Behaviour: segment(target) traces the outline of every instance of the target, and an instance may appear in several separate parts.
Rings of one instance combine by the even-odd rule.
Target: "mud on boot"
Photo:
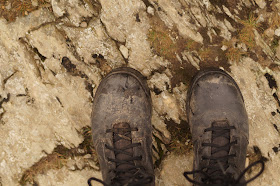
[[[136,70],[129,68],[118,68],[109,73],[101,82],[96,92],[93,104],[92,115],[92,133],[94,146],[97,152],[101,173],[102,171],[103,181],[92,177],[88,181],[90,186],[92,181],[97,181],[105,185],[154,185],[154,173],[152,157],[152,137],[151,114],[152,109],[151,102],[150,92],[147,86],[145,78]]]
[[[248,118],[244,103],[243,97],[238,86],[231,76],[222,70],[216,69],[207,69],[198,73],[193,79],[188,92],[186,105],[189,125],[191,130],[194,149],[194,171],[185,172],[184,175],[189,181],[197,185],[244,185],[253,180],[244,181],[244,174],[248,169],[245,169],[246,152],[249,138],[249,131]],[[262,170],[252,179],[254,179],[262,173],[264,166],[263,161],[258,161],[249,166],[249,168],[258,164],[262,164]],[[191,174],[193,175],[193,180],[188,176]]]

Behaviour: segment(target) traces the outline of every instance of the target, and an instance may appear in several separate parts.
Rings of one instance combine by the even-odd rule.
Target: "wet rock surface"
[[[191,78],[198,70],[210,67],[218,67],[224,69],[236,80],[243,94],[250,123],[250,134],[247,165],[261,158],[266,161],[266,169],[260,177],[248,185],[279,185],[280,161],[280,102],[279,97],[280,75],[279,71],[280,57],[280,38],[279,34],[280,16],[280,2],[263,0],[254,1],[246,0],[238,1],[202,0],[110,0],[34,0],[30,1],[8,0],[0,0],[0,175],[0,185],[87,185],[87,179],[92,176],[101,178],[97,158],[91,140],[90,116],[92,101],[97,87],[103,77],[114,68],[125,66],[135,68],[147,77],[153,101],[153,146],[157,185],[189,185],[181,174],[185,171],[191,170],[193,159],[191,137],[186,119],[185,104],[187,91]],[[247,178],[251,177],[258,171],[254,169],[248,173]]]

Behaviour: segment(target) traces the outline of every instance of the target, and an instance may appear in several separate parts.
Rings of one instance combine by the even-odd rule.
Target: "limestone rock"
[[[170,79],[164,72],[163,74],[155,73],[152,77],[148,82],[149,85],[151,89],[158,89],[160,91],[164,91],[168,89],[169,86],[170,88]]]
[[[95,177],[99,179],[103,178],[102,177],[100,172],[94,171],[89,169],[70,171],[65,168],[63,168],[59,170],[53,170],[49,171],[44,175],[40,175],[36,178],[39,185],[49,185],[66,186],[64,185],[75,186],[79,185],[82,186],[88,186],[87,181],[90,177]],[[102,184],[93,181],[92,184],[98,186],[102,186]]]
[[[155,11],[154,12],[154,7],[153,9],[150,5],[147,9],[147,12],[152,15],[154,15]]]
[[[121,45],[119,49],[124,57],[125,58],[127,59],[129,54],[129,52],[127,48],[123,45]]]
[[[276,56],[279,60],[280,58],[280,43],[279,45],[276,49]]]
[[[104,28],[100,20],[93,20],[89,23],[87,28],[82,30],[79,28],[73,28],[65,26],[61,27],[61,28],[70,39],[74,46],[74,49],[77,54],[79,58],[83,57],[84,62],[88,64],[92,64],[96,63],[96,58],[95,60],[92,56],[95,54],[99,56],[102,55],[108,64],[110,66],[114,68],[120,66],[125,63],[117,47],[114,42],[110,39],[106,33]]]
[[[193,155],[191,153],[179,156],[174,154],[169,155],[162,163],[162,166],[160,172],[160,176],[156,179],[156,184],[160,186],[177,185],[181,185],[190,186],[193,184],[187,182],[185,176],[184,178],[183,173],[186,171],[190,171],[192,170],[193,162]]]
[[[271,171],[279,172],[280,170],[279,166],[275,166],[280,162],[280,157],[271,149],[278,143],[279,133],[275,129],[272,124],[280,119],[279,115],[271,118],[271,114],[277,107],[276,102],[271,100],[275,99],[270,95],[270,87],[268,86],[266,78],[263,76],[259,77],[258,73],[254,73],[253,69],[255,70],[262,67],[250,59],[246,58],[240,66],[234,65],[232,66],[232,70],[233,76],[239,85],[241,90],[244,97],[246,109],[248,113],[250,124],[250,137],[249,141],[250,141],[249,147],[256,146],[261,148],[261,153],[269,160],[267,163],[268,168],[266,173],[262,175],[258,179],[253,182],[254,185],[261,185],[265,182],[277,185],[277,180],[273,183],[270,181],[276,179],[276,177]],[[263,126],[267,126],[266,130],[263,130]],[[255,171],[249,175],[254,175]],[[245,79],[244,74],[247,74]],[[270,174],[269,179],[267,174]],[[257,89],[257,83],[259,87]]]
[[[266,36],[270,37],[274,37],[273,36],[275,32],[273,29],[269,28],[266,30],[265,30],[264,34],[265,32]]]
[[[70,0],[51,0],[51,3],[54,14],[58,17],[62,17],[62,16],[67,14],[69,19],[70,19],[71,23],[75,25],[75,26],[79,26],[79,25],[85,17],[92,17],[95,13],[95,11],[91,5],[88,1]]]
[[[257,0],[254,2],[256,2],[258,6],[262,9],[266,6],[266,4],[265,0]]]
[[[280,28],[279,28],[275,30],[275,34],[276,36],[280,36]]]
[[[176,123],[180,123],[179,114],[179,106],[174,95],[171,94],[167,91],[163,91],[161,94],[157,95],[156,96],[153,92],[152,94],[153,106],[154,106],[156,111],[161,115],[167,114],[167,118],[169,119],[173,119]]]
[[[108,30],[110,36],[117,40],[121,42],[125,42],[126,39],[130,32],[136,29],[143,29],[139,28],[145,26],[145,24],[141,23],[140,22],[140,26],[136,21],[135,15],[140,12],[145,10],[146,9],[145,5],[142,1],[138,0],[122,0],[118,1],[114,0],[114,1],[101,0],[100,2],[102,7],[101,15],[101,19],[102,21],[105,25]]]
[[[85,28],[87,27],[87,23],[85,22],[81,22],[80,27]]]

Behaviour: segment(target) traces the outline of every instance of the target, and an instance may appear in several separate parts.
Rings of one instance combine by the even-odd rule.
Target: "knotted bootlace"
[[[91,181],[96,181],[101,183],[105,186],[110,185],[126,185],[130,186],[135,185],[144,185],[153,182],[153,176],[147,175],[145,171],[144,167],[135,165],[134,161],[141,161],[143,156],[133,156],[133,148],[141,146],[141,143],[132,143],[131,135],[131,131],[138,131],[138,128],[130,128],[128,124],[124,122],[123,127],[110,129],[107,130],[106,133],[113,133],[113,141],[114,147],[108,146],[110,145],[105,145],[105,149],[106,148],[113,151],[115,155],[115,159],[109,158],[107,156],[107,160],[116,164],[115,169],[109,170],[115,173],[115,177],[112,179],[110,184],[104,182],[99,179],[93,177],[88,180],[88,185],[91,186]]]
[[[184,173],[185,178],[190,182],[194,184],[208,186],[206,185],[216,186],[214,185],[221,186],[243,186],[251,182],[261,175],[263,173],[264,169],[264,161],[260,160],[255,162],[254,162],[247,167],[247,168],[243,170],[237,179],[234,179],[232,175],[227,173],[225,174],[224,175],[222,179],[219,179],[220,182],[217,185],[217,180],[214,179],[208,174],[204,171],[202,170],[197,170],[193,171],[185,172]],[[243,182],[241,181],[247,171],[248,171],[253,167],[257,165],[257,164],[261,164],[261,168],[259,172],[254,176],[248,180]],[[198,182],[190,178],[188,175],[193,175],[198,173],[200,173],[204,175],[205,177],[203,181],[204,182]]]
[[[236,154],[229,154],[231,146],[236,145],[238,140],[230,141],[230,131],[236,128],[229,125],[227,120],[223,120],[221,121],[217,121],[213,122],[211,127],[204,130],[204,132],[212,132],[211,137],[211,143],[202,143],[202,147],[211,147],[211,156],[202,156],[202,160],[209,161],[209,165],[203,167],[199,170],[192,171],[183,173],[186,179],[192,183],[199,185],[243,185],[253,180],[260,175],[263,171],[264,167],[264,163],[260,161],[253,163],[240,174],[239,178],[236,181],[231,174],[224,172],[231,166],[235,166],[229,162],[230,158],[236,157]],[[249,180],[243,183],[240,183],[241,179],[248,170],[252,167],[259,163],[262,164],[261,170],[256,176]],[[202,175],[201,183],[200,183],[189,178],[188,175],[192,174],[196,174],[199,173]]]

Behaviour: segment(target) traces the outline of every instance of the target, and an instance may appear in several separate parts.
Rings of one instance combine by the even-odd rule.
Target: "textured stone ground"
[[[151,0],[21,0],[0,0],[0,164],[0,185],[87,185],[87,179],[92,176],[101,177],[95,152],[91,143],[90,115],[92,102],[96,89],[102,78],[112,69],[122,66],[134,67],[147,77],[154,106],[152,122],[154,127],[154,158],[156,170],[157,185],[189,185],[181,174],[187,170],[191,170],[193,161],[191,138],[186,120],[185,105],[186,92],[192,76],[200,69],[213,66],[223,68],[232,75],[239,85],[244,96],[250,123],[250,136],[248,152],[247,165],[261,158],[266,161],[266,168],[263,174],[249,185],[279,185],[280,163],[280,103],[279,97],[280,75],[279,71],[280,57],[280,0],[274,0]],[[252,176],[257,170],[253,169],[246,177]]]

